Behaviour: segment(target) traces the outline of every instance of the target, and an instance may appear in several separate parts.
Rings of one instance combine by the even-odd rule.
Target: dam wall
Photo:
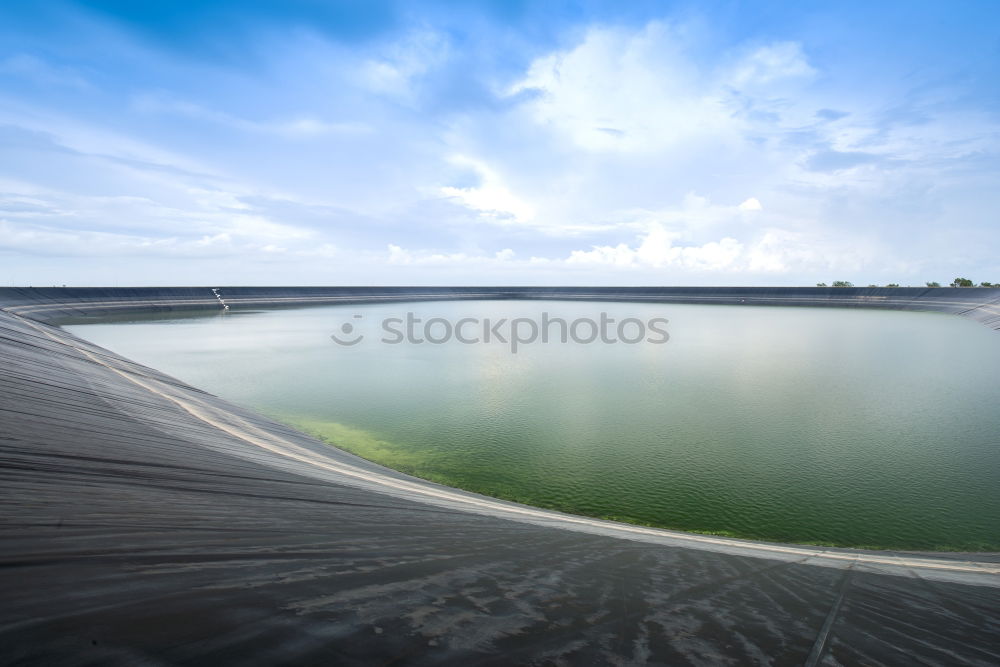
[[[137,288],[65,287],[0,288],[0,308],[41,322],[58,322],[115,314],[164,312],[220,309],[225,306],[234,309],[288,307],[309,305],[471,299],[526,299],[646,302],[655,303],[870,308],[929,311],[956,314],[974,319],[994,329],[1000,329],[1000,288],[844,288],[800,287],[395,287],[244,287],[223,286],[219,287],[141,287]]]
[[[0,289],[0,609],[0,664],[200,664],[485,665],[558,664],[918,664],[989,665],[1000,661],[1000,554],[904,553],[783,545],[678,533],[574,516],[503,502],[412,478],[348,454],[256,413],[90,343],[48,322],[114,313],[220,308],[210,288],[74,289]],[[220,288],[232,308],[419,298],[586,298],[586,290],[546,288]],[[687,288],[670,293],[638,289],[591,292],[608,299],[750,299],[777,301],[796,294]],[[982,315],[993,301],[975,302],[978,290],[949,290],[921,301],[924,310]],[[836,292],[825,299],[844,306],[853,296]],[[807,292],[795,296],[821,302],[825,295]]]

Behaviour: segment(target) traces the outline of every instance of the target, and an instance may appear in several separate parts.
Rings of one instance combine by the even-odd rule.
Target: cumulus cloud
[[[535,209],[531,204],[515,194],[505,185],[501,176],[485,162],[465,156],[459,155],[451,158],[451,163],[472,169],[479,178],[479,184],[471,187],[457,187],[447,186],[440,188],[441,193],[463,205],[478,212],[483,216],[496,219],[500,221],[529,222],[535,217]]]
[[[700,271],[717,271],[731,269],[743,252],[743,245],[733,238],[726,238],[696,246],[675,245],[676,235],[669,232],[660,225],[654,225],[642,238],[640,243],[634,248],[624,243],[616,246],[597,246],[587,251],[574,250],[566,261],[570,264],[588,263],[632,267],[647,267],[658,268],[673,266]]]
[[[741,56],[730,67],[706,66],[693,57],[694,48],[685,29],[666,22],[653,21],[639,31],[605,27],[591,28],[577,46],[535,59],[524,76],[508,90],[511,95],[531,93],[525,105],[535,123],[546,126],[585,150],[644,153],[673,149],[687,144],[728,145],[740,143],[754,118],[774,118],[774,114],[738,113],[755,105],[749,96],[769,93],[775,85],[805,80],[815,74],[799,42],[778,42],[761,46]]]
[[[544,56],[534,61],[523,78],[509,89],[511,95],[529,92],[533,95],[526,104],[534,121],[566,136],[571,142],[587,150],[645,152],[658,150],[705,135],[724,135],[733,132],[733,121],[720,99],[718,88],[705,81],[704,74],[684,54],[684,38],[680,32],[666,23],[653,22],[638,32],[617,28],[595,28],[588,31],[582,42],[571,49]]]
[[[769,229],[749,240],[741,241],[729,236],[699,244],[682,243],[677,232],[670,232],[661,225],[653,224],[634,245],[623,243],[613,246],[595,246],[588,250],[574,250],[565,261],[569,265],[579,264],[600,265],[631,269],[681,269],[703,273],[738,273],[779,275],[795,271],[827,270],[856,271],[877,255],[873,248],[860,247],[858,242],[852,247],[838,241],[820,236],[776,228]]]

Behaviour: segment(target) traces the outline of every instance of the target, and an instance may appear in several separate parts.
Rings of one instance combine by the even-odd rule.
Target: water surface
[[[293,424],[347,450],[408,473],[485,494],[569,512],[675,529],[788,542],[907,549],[1000,550],[1000,381],[1000,335],[972,321],[942,314],[840,309],[500,301],[464,302],[335,306],[151,320],[140,318],[65,327],[78,335],[207,390]],[[536,343],[512,352],[505,344],[381,344],[380,320],[409,312],[420,318],[541,318],[542,311],[561,317],[668,318],[666,344]],[[347,323],[366,337],[356,346],[339,346],[329,338]]]

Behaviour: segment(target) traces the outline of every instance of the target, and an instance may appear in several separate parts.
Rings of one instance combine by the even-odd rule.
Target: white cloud
[[[528,92],[536,94],[525,104],[535,122],[548,126],[582,148],[594,151],[650,152],[689,141],[698,136],[713,135],[720,138],[733,132],[733,120],[721,102],[718,92],[683,53],[683,38],[680,32],[663,23],[654,22],[636,34],[616,27],[591,29],[580,44],[571,50],[542,57],[532,63],[525,77],[510,89],[509,94]]]
[[[481,266],[485,264],[493,266],[513,263],[516,253],[510,248],[503,249],[491,255],[480,253],[444,253],[429,251],[411,251],[390,243],[387,247],[389,263],[400,265],[444,266],[451,265]]]
[[[285,254],[295,257],[330,257],[337,253],[333,244],[321,244],[314,246],[301,234],[290,234],[266,222],[243,218],[232,221],[228,226],[214,226],[213,231],[199,234],[190,230],[165,236],[122,231],[109,231],[80,228],[62,228],[44,224],[0,218],[0,251],[13,251],[36,256],[61,257],[165,257],[191,258],[228,256],[241,258],[247,261],[266,255]]]
[[[412,260],[412,256],[408,251],[397,245],[393,244],[389,244],[387,247],[388,253],[387,262],[394,264],[409,264]]]
[[[374,131],[372,127],[362,122],[331,122],[308,116],[302,116],[286,121],[274,121],[266,123],[254,123],[249,127],[265,132],[269,132],[292,137],[313,137],[327,135],[345,135],[369,133]]]
[[[629,230],[643,232],[659,227],[669,230],[678,237],[698,238],[713,234],[734,235],[752,224],[756,225],[759,221],[763,207],[757,199],[752,197],[737,205],[715,204],[707,197],[688,191],[679,204],[656,209],[632,209],[619,212],[615,219],[617,223],[610,229]]]
[[[372,128],[366,123],[354,121],[346,122],[334,122],[321,119],[311,115],[305,114],[283,119],[253,120],[230,113],[183,100],[162,92],[139,94],[132,99],[131,106],[134,110],[145,113],[169,114],[207,121],[244,132],[279,135],[288,138],[310,138],[327,135],[342,135],[363,134],[373,132]]]
[[[715,68],[697,64],[684,28],[654,21],[638,32],[617,28],[600,27],[589,30],[581,43],[569,50],[550,54],[534,61],[523,78],[509,89],[508,95],[530,94],[524,105],[533,121],[569,139],[575,145],[590,151],[645,153],[695,146],[735,146],[741,144],[753,123],[750,117],[733,109],[733,95],[767,93],[769,87],[805,80],[815,74],[798,42],[780,42],[761,46],[728,67]]]
[[[635,246],[624,243],[613,246],[596,246],[588,250],[574,250],[565,261],[568,265],[579,264],[603,265],[633,269],[680,269],[701,272],[768,274],[809,273],[821,271],[857,271],[863,268],[866,261],[886,263],[891,261],[889,254],[861,239],[855,239],[848,243],[816,234],[809,234],[783,229],[771,228],[749,240],[742,241],[730,236],[700,244],[684,244],[679,241],[680,233],[669,231],[659,224],[652,224]]]
[[[784,273],[792,271],[808,272],[838,270],[843,271],[857,271],[863,268],[866,261],[885,264],[889,259],[888,253],[877,253],[864,239],[856,238],[851,241],[849,246],[843,242],[817,235],[811,235],[779,229],[770,229],[746,252],[745,265],[749,271],[767,273]]]
[[[419,79],[430,71],[447,60],[450,53],[450,43],[443,35],[427,30],[417,30],[409,33],[400,41],[390,45],[379,53],[378,57],[368,59],[358,64],[356,69],[359,85],[374,93],[390,96],[407,104],[414,104],[417,100]]]
[[[818,72],[809,64],[800,43],[794,42],[779,42],[758,48],[736,64],[729,80],[730,85],[741,89],[747,87],[773,83],[778,80],[811,77]]]
[[[512,249],[506,248],[492,254],[480,252],[458,252],[454,253],[406,249],[393,243],[387,247],[389,264],[414,268],[440,268],[488,270],[515,270],[526,274],[535,269],[562,271],[576,269],[645,276],[694,274],[723,276],[736,274],[759,275],[786,275],[802,272],[808,273],[851,272],[859,270],[868,261],[879,259],[884,263],[890,261],[889,256],[868,242],[854,241],[850,246],[832,239],[773,227],[745,241],[728,235],[699,244],[682,241],[679,233],[673,232],[658,224],[652,224],[633,244],[597,245],[585,250],[575,250],[562,257],[531,256],[520,260]]]
[[[674,245],[677,235],[669,232],[660,225],[653,225],[635,249],[623,243],[616,246],[596,246],[588,251],[573,251],[566,261],[570,264],[586,263],[605,264],[628,267],[646,267],[659,268],[671,266],[701,271],[715,271],[732,269],[743,252],[743,245],[735,239],[729,237],[695,246]]]
[[[510,221],[522,223],[531,221],[535,216],[535,208],[528,202],[516,195],[506,186],[498,173],[484,162],[460,155],[452,157],[451,162],[470,168],[479,176],[480,182],[478,186],[461,188],[448,186],[439,189],[445,196],[455,199],[464,206],[479,212],[483,216],[496,219],[501,222]]]

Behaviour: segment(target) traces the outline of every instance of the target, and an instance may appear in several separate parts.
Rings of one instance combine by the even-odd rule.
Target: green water
[[[69,326],[74,333],[216,394],[282,419],[356,454],[411,474],[481,493],[563,511],[682,530],[788,542],[907,549],[1000,550],[1000,334],[974,322],[940,314],[822,309],[553,302],[460,302],[326,307]],[[404,317],[407,310],[422,318],[541,318],[542,311],[561,317],[668,318],[666,344],[539,343],[523,346],[513,355],[505,344],[382,344],[379,323],[385,317]],[[366,337],[360,344],[343,348],[329,338],[347,321]]]

